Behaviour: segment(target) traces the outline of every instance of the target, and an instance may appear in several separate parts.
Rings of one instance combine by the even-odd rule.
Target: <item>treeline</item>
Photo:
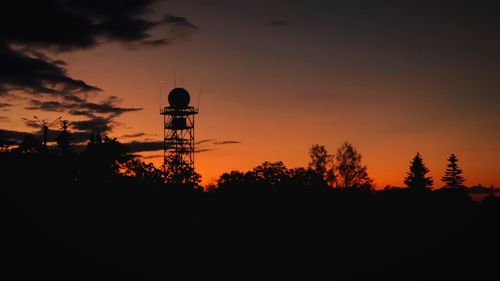
[[[126,146],[121,143],[115,138],[103,137],[98,133],[91,134],[86,144],[74,145],[66,122],[65,121],[54,145],[50,146],[31,135],[27,135],[21,143],[10,142],[0,131],[0,158],[2,171],[12,171],[7,174],[38,174],[33,178],[45,178],[49,182],[64,182],[69,183],[82,182],[97,183],[101,181],[126,180],[150,186],[183,186],[187,189],[211,191],[221,191],[225,190],[238,191],[267,187],[295,189],[299,188],[310,189],[336,189],[368,191],[373,189],[373,179],[368,175],[367,166],[362,163],[362,156],[352,144],[345,142],[331,155],[324,146],[316,144],[309,149],[310,160],[307,167],[289,169],[281,162],[265,162],[249,171],[233,171],[222,174],[216,181],[204,187],[200,186],[201,176],[179,157],[171,156],[166,159],[166,165],[158,168],[141,160],[141,156],[130,153]],[[411,162],[410,167],[404,182],[409,190],[431,190],[435,181],[428,175],[429,170],[424,163],[421,155],[418,152]],[[447,167],[442,179],[444,189],[465,189],[465,179],[459,166],[457,157],[451,153]],[[386,186],[385,190],[392,189]]]

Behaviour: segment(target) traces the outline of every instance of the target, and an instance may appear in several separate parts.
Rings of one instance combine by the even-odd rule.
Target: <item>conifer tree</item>
[[[412,161],[410,166],[410,170],[405,178],[404,182],[410,189],[415,190],[424,190],[432,188],[433,182],[432,177],[427,177],[426,174],[430,171],[425,165],[422,158],[418,152]]]
[[[457,189],[462,188],[465,186],[463,184],[465,181],[464,177],[460,174],[462,174],[462,170],[459,168],[457,163],[458,161],[457,157],[453,154],[451,154],[451,155],[448,159],[449,163],[446,170],[444,175],[441,180],[445,183],[447,189],[448,188]]]

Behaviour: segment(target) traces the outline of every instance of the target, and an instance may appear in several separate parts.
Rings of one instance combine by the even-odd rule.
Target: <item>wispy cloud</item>
[[[134,153],[140,152],[155,151],[163,150],[163,145],[164,145],[163,141],[132,141],[125,144],[130,151]],[[216,141],[213,139],[208,139],[206,140],[202,140],[196,143],[205,145],[197,145],[195,148],[195,153],[199,153],[211,151],[218,149],[211,145],[219,146],[217,145],[234,144],[241,143],[237,141]]]
[[[216,149],[206,148],[202,148],[200,149],[195,149],[195,153],[201,153],[215,150]]]
[[[215,139],[205,139],[198,141],[194,144],[201,145],[199,144],[210,143],[216,141]]]
[[[72,115],[81,116],[86,116],[92,118],[96,116],[96,114],[106,114],[115,117],[127,112],[139,111],[143,108],[125,108],[117,106],[117,105],[121,100],[115,96],[111,96],[106,99],[98,103],[81,100],[76,102],[60,101],[41,101],[33,99],[30,100],[30,105],[25,107],[26,109],[31,110],[53,111],[60,112],[65,111]]]
[[[163,156],[163,154],[154,154],[156,155],[140,156],[141,155],[137,156],[144,159],[151,159],[162,158]]]
[[[94,117],[87,120],[77,121],[73,121],[70,123],[71,127],[79,131],[84,131],[88,133],[93,132],[106,133],[108,132],[112,129],[113,125],[112,126],[113,119],[109,117]]]
[[[135,141],[131,142],[125,143],[124,144],[130,151],[134,153],[139,152],[158,151],[163,149],[164,142],[162,141]]]
[[[139,133],[129,134],[122,135],[120,138],[134,138],[141,137],[149,135],[148,134],[140,132]]]
[[[78,98],[59,100],[40,101],[40,100],[31,99],[25,109],[31,110],[35,110],[66,113],[76,117],[83,116],[87,118],[86,120],[79,120],[70,122],[70,124],[75,130],[91,132],[94,131],[103,133],[108,132],[116,125],[115,118],[125,113],[130,112],[139,111],[143,108],[129,108],[121,107],[117,105],[121,100],[115,96],[111,96],[99,102],[92,102]],[[26,125],[33,127],[29,120]]]
[[[238,144],[242,143],[240,141],[229,140],[225,141],[217,141],[212,144],[218,145],[233,144]]]

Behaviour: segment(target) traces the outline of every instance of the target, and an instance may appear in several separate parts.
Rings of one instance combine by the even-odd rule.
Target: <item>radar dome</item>
[[[175,89],[171,90],[168,96],[168,101],[171,107],[178,108],[184,108],[188,106],[190,101],[190,96],[187,90],[183,88],[173,88]]]

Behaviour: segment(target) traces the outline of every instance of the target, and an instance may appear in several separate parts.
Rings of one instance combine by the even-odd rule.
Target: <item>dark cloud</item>
[[[163,150],[164,141],[146,141],[142,142],[138,141],[132,141],[134,142],[125,143],[124,145],[128,148],[130,152],[134,153],[137,152],[141,152],[154,151]]]
[[[6,122],[11,120],[9,118],[4,116],[0,116],[0,122]]]
[[[103,117],[94,117],[87,120],[77,121],[72,121],[70,124],[73,129],[80,131],[84,131],[88,133],[90,132],[94,132],[105,133],[109,132],[112,128],[113,119],[108,117],[109,118]]]
[[[94,119],[82,121],[75,121],[70,123],[71,127],[78,131],[72,131],[70,132],[73,143],[81,144],[88,140],[88,138],[91,132],[107,133],[111,129],[109,125],[111,121],[104,118],[94,118]],[[132,153],[159,151],[163,150],[164,141],[157,141],[148,140],[144,141],[134,141],[126,143],[123,143],[129,150]],[[21,142],[27,135],[33,135],[38,136],[41,140],[42,132],[39,123],[33,120],[29,120],[25,119],[26,124],[31,127],[37,129],[33,133],[13,131],[3,130],[2,137],[7,140],[17,143]],[[49,129],[47,134],[49,142],[55,142],[60,131],[53,129]],[[213,138],[207,140],[203,140],[197,143],[205,143],[212,142],[216,144],[241,143],[236,141],[224,141],[214,142]],[[213,151],[217,149],[212,147],[195,148],[195,153],[199,153]],[[134,134],[134,136],[146,135],[143,133],[137,133],[139,134]],[[159,156],[147,157],[150,158],[157,157]]]
[[[187,19],[188,18],[170,15],[166,15],[163,20],[163,22],[170,25],[172,29],[175,29],[179,31],[184,30],[191,30],[196,29],[198,28]]]
[[[37,94],[44,94],[56,96],[75,95],[73,94],[95,91],[100,91],[100,88],[88,84],[83,81],[74,79],[67,75],[67,71],[58,64],[46,60],[42,58],[32,57],[8,46],[0,41],[0,78],[0,95],[5,94],[11,91],[22,91]]]
[[[78,143],[88,140],[88,136],[93,132],[97,131],[99,130],[93,130],[93,127],[90,125],[86,125],[90,128],[84,130],[74,131],[70,132],[71,136],[73,142]],[[24,134],[31,134],[36,135],[41,137],[43,133],[41,122],[35,119],[31,119],[23,118],[24,124],[28,127],[35,129],[35,131],[31,132],[18,132]],[[60,123],[56,123],[55,126],[50,126],[47,131],[48,142],[56,141],[57,136],[60,132],[60,128],[56,127],[60,127]],[[85,128],[85,123],[84,125],[80,125],[76,124],[82,128]],[[70,122],[70,126],[74,127],[73,124],[75,122]],[[112,122],[108,120],[108,124]],[[98,131],[100,132],[105,132],[107,131]]]
[[[156,151],[163,150],[163,145],[164,145],[163,141],[132,141],[134,142],[124,143],[124,144],[129,150],[130,152],[134,153],[141,152]],[[195,149],[195,153],[198,153],[210,151],[215,150],[212,148],[197,148],[199,149]]]
[[[0,11],[0,96],[19,92],[38,96],[30,101],[26,109],[35,110],[65,112],[75,116],[84,116],[90,119],[72,122],[75,129],[84,131],[89,130],[110,131],[113,118],[127,112],[142,110],[138,108],[125,108],[117,106],[118,98],[112,97],[99,103],[88,101],[87,93],[102,91],[99,87],[71,77],[66,70],[64,61],[52,59],[45,53],[62,52],[90,48],[108,41],[118,41],[132,46],[147,45],[155,46],[169,44],[189,34],[198,28],[185,18],[166,14],[157,20],[146,18],[150,14],[151,0],[57,0],[32,1],[19,0],[11,2]],[[159,37],[155,37],[150,34],[151,29],[163,27],[165,32]]]
[[[90,114],[110,114],[115,117],[127,112],[139,111],[143,108],[127,108],[117,107],[116,104],[120,102],[120,99],[115,96],[111,96],[105,100],[100,103],[94,103],[88,102],[77,105],[80,110],[86,110]]]
[[[40,59],[49,63],[61,66],[65,66],[66,64],[64,61],[60,60],[54,60],[45,54],[29,46],[27,47],[18,48],[17,50],[22,53],[28,56],[35,58]]]
[[[203,152],[212,151],[217,149],[217,148],[213,146],[217,146],[229,144],[238,144],[242,142],[231,140],[225,140],[209,139],[205,139],[199,141],[195,143],[197,145],[196,152]]]
[[[84,131],[88,133],[95,132],[99,132],[103,133],[108,132],[113,128],[114,118],[119,116],[124,113],[129,112],[143,110],[140,108],[128,108],[118,107],[117,105],[120,101],[117,97],[112,96],[98,103],[96,103],[80,100],[78,98],[69,100],[77,100],[77,102],[67,101],[42,101],[31,99],[28,106],[24,108],[31,110],[39,110],[43,111],[67,113],[74,116],[84,116],[88,118],[87,120],[74,121],[70,123],[73,128],[79,131]],[[34,127],[39,126],[34,120],[25,120],[27,126]]]
[[[30,46],[49,48],[59,51],[66,51],[91,47],[107,40],[112,40],[133,43],[139,43],[154,40],[168,39],[170,41],[178,36],[178,32],[183,33],[188,30],[193,30],[197,28],[185,18],[167,15],[161,20],[154,20],[145,18],[153,1],[147,0],[131,0],[127,1],[113,0],[66,0],[24,1],[20,0],[9,3],[9,8],[0,10],[0,38],[8,42]],[[153,28],[164,25],[172,32],[163,38],[153,38],[149,31]]]
[[[216,150],[212,148],[202,148],[200,149],[195,149],[195,153],[199,153],[211,151]]]
[[[29,119],[23,118],[23,120],[26,126],[28,126],[28,127],[37,129],[40,128],[40,122],[36,120]]]
[[[120,137],[122,138],[133,138],[140,137],[148,135],[147,134],[140,132],[141,133],[127,134]]]
[[[6,103],[0,103],[0,109],[4,109],[12,106],[12,104]]]
[[[36,130],[32,132],[28,132],[7,130],[0,130],[0,134],[3,139],[8,141],[13,144],[17,144],[23,141],[27,135],[31,135],[37,137],[41,142],[43,133],[42,129],[38,126],[35,126]],[[87,132],[79,132],[71,131],[70,134],[72,143],[74,143],[76,148],[81,148],[85,142],[89,139],[90,134]],[[57,137],[60,133],[60,131],[56,129],[48,129],[47,134],[47,139],[49,143],[57,141]]]
[[[205,139],[198,141],[194,144],[199,145],[216,145],[233,144],[237,144],[241,143],[240,141],[228,140],[222,141],[215,139]]]
[[[32,110],[53,111],[57,112],[61,112],[65,110],[66,109],[62,103],[57,101],[47,101],[43,102],[36,100],[31,100],[30,102],[30,106],[25,107],[25,109]]]
[[[59,112],[63,112],[67,111],[70,115],[85,116],[93,118],[98,114],[104,114],[108,115],[112,117],[116,117],[124,113],[128,112],[139,111],[143,108],[128,108],[118,107],[117,105],[120,101],[120,99],[114,96],[111,96],[104,100],[99,103],[87,102],[82,101],[74,102],[70,102],[48,101],[30,100],[30,105],[24,108],[31,110],[54,111]]]

